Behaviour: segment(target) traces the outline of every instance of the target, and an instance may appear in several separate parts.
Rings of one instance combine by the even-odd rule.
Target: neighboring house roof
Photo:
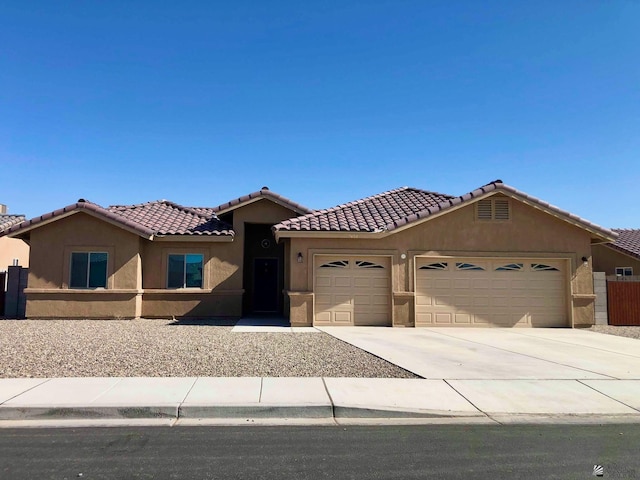
[[[235,209],[247,204],[263,199],[267,199],[299,214],[307,214],[314,211],[289,199],[269,190],[266,186],[260,190],[240,197],[213,208],[201,207],[191,207],[195,210],[205,214],[221,214]]]
[[[617,236],[614,232],[556,207],[507,185],[500,180],[496,180],[468,193],[457,197],[406,187],[386,192],[360,200],[284,221],[273,227],[278,236],[287,236],[287,232],[334,232],[388,234],[402,227],[435,217],[440,214],[496,193],[503,193],[585,229],[591,232],[603,241],[612,241]]]
[[[638,259],[640,259],[640,229],[612,229],[618,236],[614,243],[604,244],[606,246]]]
[[[157,236],[172,235],[233,237],[234,233],[230,226],[214,217],[203,215],[188,207],[184,207],[165,200],[129,206],[114,206],[106,208],[91,202],[81,199],[76,203],[21,223],[10,228],[1,233],[17,236],[58,219],[83,211],[87,213],[104,219],[116,225],[150,239]]]
[[[25,215],[4,214],[0,214],[0,233],[8,229],[25,221]]]

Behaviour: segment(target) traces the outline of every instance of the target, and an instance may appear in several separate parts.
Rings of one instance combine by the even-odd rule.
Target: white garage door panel
[[[548,259],[536,260],[520,259],[418,258],[416,262],[415,312],[416,326],[443,325],[526,326],[564,326],[568,325],[566,310],[566,281],[563,261]]]
[[[342,256],[331,256],[319,255],[314,258],[314,292],[315,296],[314,309],[314,324],[321,325],[391,325],[391,300],[390,259],[386,257]]]

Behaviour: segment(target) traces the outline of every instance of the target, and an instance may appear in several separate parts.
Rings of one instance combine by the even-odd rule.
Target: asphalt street
[[[418,426],[232,427],[114,428],[0,429],[0,479],[141,479],[145,478],[166,479],[394,479],[430,478],[467,479],[471,478],[494,479],[542,478],[549,479],[593,479],[593,465],[602,465],[605,479],[640,478],[640,428],[633,424],[619,425],[563,426],[558,425],[514,426]]]

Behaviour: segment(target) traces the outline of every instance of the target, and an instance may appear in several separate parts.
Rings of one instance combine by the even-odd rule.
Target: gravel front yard
[[[232,326],[205,324],[175,324],[167,320],[99,321],[83,320],[21,321],[0,320],[0,378],[33,377],[201,376],[336,377],[419,378],[411,373],[375,356],[323,333],[231,333]]]
[[[589,330],[594,332],[613,335],[627,337],[631,338],[640,339],[640,326],[624,326],[602,325],[596,325],[589,328]]]

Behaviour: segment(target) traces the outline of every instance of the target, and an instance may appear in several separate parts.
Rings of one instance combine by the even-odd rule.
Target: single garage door
[[[332,256],[316,255],[314,259],[314,325],[391,325],[391,290],[390,261],[389,257],[341,256]]]
[[[415,307],[416,326],[523,326],[546,327],[568,326],[566,300],[566,281],[565,262],[561,260],[541,259],[489,259],[467,258],[435,258],[416,258]]]

